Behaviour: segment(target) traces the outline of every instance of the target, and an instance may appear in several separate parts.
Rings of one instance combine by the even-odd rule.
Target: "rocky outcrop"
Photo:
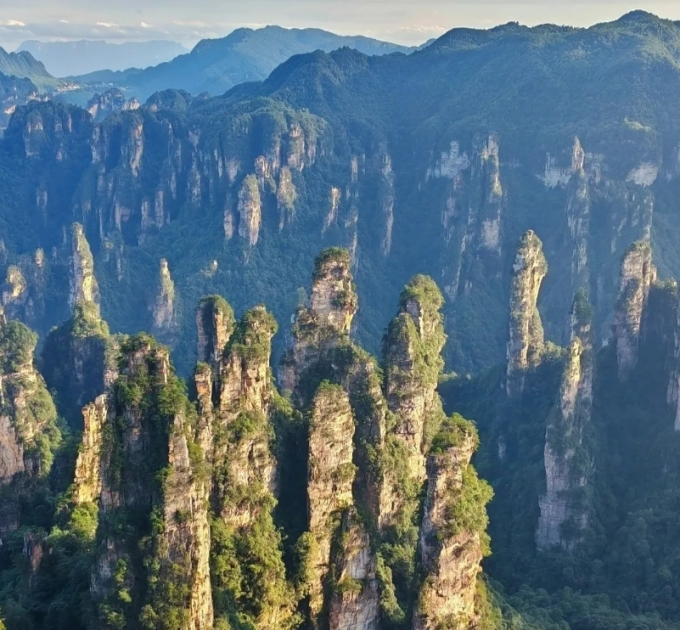
[[[377,630],[379,617],[379,592],[376,572],[377,562],[365,522],[358,516],[354,486],[357,481],[356,452],[354,442],[356,420],[349,395],[342,386],[323,382],[316,391],[310,410],[307,499],[308,513],[308,532],[305,536],[308,554],[306,560],[306,588],[313,627],[325,627],[323,620],[327,615],[329,630]]]
[[[221,518],[233,527],[246,529],[253,524],[262,505],[273,499],[276,465],[270,449],[269,412],[273,391],[270,365],[271,340],[276,330],[276,323],[262,306],[249,311],[237,325],[220,363],[214,425],[217,429],[212,453],[216,468],[216,483],[213,490],[215,504]],[[250,501],[236,502],[232,499],[241,492],[250,494]]]
[[[3,306],[7,307],[21,301],[27,289],[27,283],[21,268],[15,265],[10,265],[7,270],[6,278],[3,289]]]
[[[486,274],[495,275],[500,273],[500,259],[502,236],[502,225],[505,202],[500,170],[500,143],[496,133],[475,136],[470,152],[461,151],[460,142],[452,142],[448,151],[442,153],[435,165],[428,170],[426,180],[431,178],[449,180],[448,191],[441,217],[447,260],[443,261],[444,291],[452,299],[462,291],[469,293],[472,289],[473,277],[472,268],[482,263]]]
[[[71,228],[71,252],[69,270],[69,283],[70,289],[68,302],[72,309],[78,302],[87,302],[93,304],[99,309],[100,299],[99,290],[94,268],[94,260],[87,240],[82,225],[78,223],[74,223]]]
[[[212,558],[216,601],[224,603],[232,600],[249,613],[249,622],[259,629],[286,627],[294,613],[294,595],[287,581],[282,556],[282,539],[273,519],[278,468],[270,446],[273,431],[270,417],[273,401],[277,396],[273,386],[270,364],[272,338],[277,329],[276,320],[261,306],[247,312],[231,333],[233,314],[224,301],[210,298],[200,304],[198,315],[203,330],[199,336],[199,353],[209,359],[212,354],[217,360],[197,372],[195,379],[199,400],[199,442],[212,444],[209,459],[212,463],[211,506],[219,533]],[[269,556],[262,567],[253,564],[253,557],[266,551]],[[217,605],[216,617],[227,619],[231,611],[223,605]],[[227,343],[220,353],[216,350],[223,342]],[[218,376],[213,383],[213,369]],[[206,320],[212,328],[205,329]]]
[[[330,249],[317,259],[310,305],[299,309],[293,332],[293,344],[282,366],[290,371],[294,404],[309,416],[309,478],[307,489],[310,526],[297,545],[304,550],[305,587],[312,618],[318,627],[327,619],[331,629],[378,629],[380,619],[397,627],[409,622],[421,577],[416,572],[421,507],[421,490],[427,479],[427,455],[446,420],[436,388],[443,365],[441,353],[445,340],[441,310],[444,300],[435,283],[428,277],[416,276],[402,292],[399,313],[389,326],[383,345],[382,375],[374,360],[349,340],[350,320],[356,309],[347,253]],[[458,568],[447,558],[442,564],[447,575],[437,587],[444,599],[459,597],[457,590],[464,583],[464,598],[474,597],[477,573],[485,539],[482,528],[469,536],[478,546]],[[483,516],[487,486],[483,486],[478,507]],[[439,571],[433,559],[428,580],[432,583]]]
[[[536,536],[536,544],[539,549],[547,549],[556,545],[571,549],[580,541],[580,533],[587,523],[589,506],[586,500],[586,487],[591,472],[590,449],[583,439],[591,419],[592,407],[594,362],[592,320],[593,312],[585,294],[582,290],[576,296],[571,313],[572,329],[558,400],[548,419],[544,457],[546,480],[546,492],[539,498],[540,514]],[[569,537],[564,534],[563,526],[567,523],[571,524]]]
[[[409,503],[415,500],[397,481],[396,477],[407,476],[411,487],[418,487],[426,479],[425,458],[429,446],[427,442],[443,418],[441,401],[436,391],[439,375],[444,368],[440,353],[446,340],[440,310],[443,305],[443,298],[436,284],[429,277],[417,276],[405,287],[400,300],[400,312],[390,324],[383,345],[383,360],[385,375],[384,390],[388,408],[395,420],[387,438],[391,448],[400,451],[399,471],[385,471],[380,502],[380,520],[383,527],[393,525],[403,508],[412,514],[418,505]],[[405,465],[406,471],[400,469]]]
[[[273,390],[271,371],[269,364],[271,349],[271,340],[278,327],[275,321],[263,306],[249,310],[236,327],[227,347],[224,359],[220,368],[219,413],[221,422],[226,425],[233,421],[242,411],[267,414]]]
[[[61,436],[57,423],[57,413],[44,381],[33,365],[33,355],[38,339],[34,333],[18,321],[5,321],[4,312],[0,318],[0,488],[18,484],[25,478],[34,479],[45,478],[50,471],[54,453]],[[0,500],[0,535],[4,535],[20,526],[18,494],[10,493]]]
[[[588,287],[590,279],[588,263],[588,242],[590,234],[590,213],[592,205],[588,183],[588,177],[585,170],[585,153],[578,138],[575,138],[572,153],[571,175],[568,186],[568,198],[566,210],[568,227],[571,238],[572,259],[571,266],[572,289],[574,293],[580,289]]]
[[[320,616],[324,607],[324,594],[327,589],[327,583],[332,564],[331,546],[340,526],[341,514],[353,506],[352,486],[355,478],[355,468],[353,461],[354,420],[348,395],[341,387],[324,383],[319,388],[313,400],[309,429],[308,483],[307,487],[309,532],[313,541],[311,556],[308,560],[310,567],[308,590],[311,613],[316,627],[320,626]]]
[[[222,361],[223,353],[234,330],[235,324],[233,309],[221,296],[209,296],[202,299],[196,312],[196,320],[198,335],[198,341],[197,362],[209,364],[217,375]]]
[[[88,102],[86,108],[95,121],[100,121],[110,114],[115,112],[128,111],[133,111],[140,108],[140,102],[135,98],[127,99],[122,91],[117,88],[112,88],[100,94],[95,94]]]
[[[255,175],[249,175],[244,180],[238,196],[239,236],[246,242],[249,247],[254,247],[258,242],[262,220],[262,204],[258,181]]]
[[[619,295],[616,308],[613,328],[616,346],[618,371],[620,379],[625,379],[637,363],[642,319],[650,288],[656,279],[656,268],[653,264],[651,247],[649,241],[639,241],[630,246],[623,259],[619,280]]]
[[[325,353],[348,341],[353,318],[357,310],[357,299],[352,278],[350,256],[346,249],[329,248],[316,258],[309,306],[299,307],[292,330],[292,345],[283,359],[279,376],[279,380],[283,389],[289,391],[295,391],[302,373]]]
[[[94,503],[99,500],[102,489],[102,472],[101,468],[103,436],[104,428],[107,420],[108,406],[108,399],[106,395],[101,395],[92,403],[83,408],[83,433],[74,474],[74,484],[73,499],[75,504]]]
[[[458,418],[451,418],[427,462],[428,485],[419,540],[419,555],[425,578],[420,590],[412,624],[412,630],[437,630],[441,628],[477,628],[478,615],[476,608],[477,578],[481,570],[480,564],[483,557],[488,551],[488,540],[484,531],[486,519],[484,505],[491,497],[490,487],[478,479],[470,461],[478,443],[476,433],[470,424]],[[481,520],[481,527],[472,525],[474,518],[464,519],[457,505],[465,501]]]
[[[80,428],[82,417],[81,411],[84,406],[92,402],[111,387],[117,378],[117,341],[109,332],[108,325],[100,318],[98,306],[91,302],[82,301],[75,305],[71,319],[51,331],[45,341],[42,353],[42,371],[49,388],[59,392],[58,405],[59,413],[73,428]]]
[[[528,370],[538,366],[544,349],[544,334],[537,303],[540,288],[547,271],[547,264],[542,248],[542,243],[533,231],[527,231],[520,240],[513,267],[510,301],[510,316],[509,339],[507,347],[507,360],[506,391],[509,396],[519,395],[523,392],[525,375]]]
[[[152,324],[152,330],[153,334],[166,343],[170,343],[177,333],[179,324],[177,298],[175,286],[171,276],[167,260],[162,258],[160,261],[158,278],[155,296],[151,304]]]
[[[121,348],[120,375],[108,398],[108,407],[104,413],[101,399],[89,409],[91,430],[84,437],[100,452],[101,488],[99,499],[99,529],[101,536],[92,573],[92,590],[101,616],[108,617],[112,614],[134,625],[135,609],[148,619],[175,619],[186,630],[208,629],[214,625],[209,570],[208,480],[203,453],[193,439],[195,415],[170,364],[167,350],[159,346],[149,336],[141,335],[125,341]],[[83,497],[87,496],[87,486],[98,482],[91,459],[94,452],[84,447],[78,462],[88,483],[82,488]],[[101,447],[93,434],[102,420],[104,425]],[[129,519],[125,533],[119,532],[114,525],[121,518]],[[140,545],[139,540],[150,530],[154,534],[146,545]],[[143,590],[132,586],[146,583]]]

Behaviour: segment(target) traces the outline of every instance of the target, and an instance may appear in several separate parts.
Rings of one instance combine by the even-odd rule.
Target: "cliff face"
[[[46,298],[46,291],[53,277],[53,268],[42,249],[37,249],[33,254],[20,256],[15,262],[7,267],[5,282],[2,288],[2,304],[7,315],[11,319],[17,319],[36,330],[44,332],[51,309],[56,311],[55,315],[60,316],[59,309],[56,305]]]
[[[633,244],[624,255],[619,282],[619,295],[615,313],[614,326],[617,354],[617,362],[620,378],[624,380],[637,363],[642,319],[650,288],[656,279],[656,268],[653,264],[651,247],[649,242],[640,241]]]
[[[354,510],[350,510],[342,515],[338,534],[341,542],[341,550],[334,568],[334,588],[330,600],[328,615],[330,628],[341,630],[377,630],[379,626],[380,611],[379,606],[379,583],[377,577],[377,557],[370,551],[370,538],[365,526]]]
[[[180,372],[190,374],[193,349],[192,308],[205,291],[228,294],[240,313],[252,303],[253,278],[258,278],[258,300],[266,296],[278,318],[287,321],[295,307],[289,296],[304,283],[305,264],[290,267],[283,260],[308,260],[321,243],[347,246],[355,272],[365,279],[364,310],[357,321],[357,332],[375,345],[391,315],[385,293],[413,273],[425,271],[441,281],[447,299],[445,326],[451,340],[445,351],[452,368],[470,371],[496,364],[504,353],[506,256],[521,232],[532,225],[552,238],[545,251],[561,277],[545,286],[544,326],[551,337],[566,344],[568,302],[575,289],[588,285],[597,308],[595,327],[598,342],[606,339],[617,291],[610,279],[622,251],[634,240],[651,236],[653,212],[667,212],[675,232],[674,214],[665,207],[666,183],[676,177],[673,163],[646,154],[647,146],[634,137],[625,160],[618,139],[593,143],[600,152],[535,132],[530,143],[517,144],[504,126],[445,127],[422,136],[423,122],[415,111],[408,115],[395,141],[391,122],[378,123],[367,136],[335,119],[335,108],[305,96],[293,102],[281,83],[272,82],[266,89],[277,95],[262,102],[194,99],[175,90],[162,94],[135,110],[125,109],[96,122],[82,110],[41,102],[18,110],[2,145],[26,164],[12,163],[12,180],[21,184],[7,189],[10,232],[4,240],[8,260],[0,260],[3,276],[11,266],[20,269],[26,283],[6,284],[10,313],[42,333],[61,321],[53,306],[66,307],[66,260],[61,251],[72,220],[81,222],[94,256],[105,316],[115,331],[151,328],[146,306],[154,309],[156,280],[147,260],[170,259],[175,282],[185,295],[175,303],[173,332],[166,336],[162,329],[171,321],[170,310],[159,308],[158,335],[177,349]],[[48,264],[36,279],[22,256],[42,249]],[[118,98],[113,94],[96,104],[97,114]],[[665,257],[675,272],[680,264],[674,254]],[[347,88],[343,79],[332,90]]]
[[[491,498],[490,488],[478,479],[470,461],[478,442],[474,427],[459,418],[451,418],[446,421],[427,460],[428,487],[424,507],[424,515],[419,538],[419,554],[426,576],[420,590],[412,626],[413,630],[437,629],[446,627],[473,628],[477,626],[478,616],[476,609],[477,579],[482,558],[488,551],[488,539],[485,534],[486,518],[484,503]],[[459,507],[462,502],[480,500],[480,493],[483,498],[481,503],[473,504],[475,512],[466,514]]]
[[[324,606],[324,598],[333,559],[331,548],[333,540],[338,534],[342,513],[353,506],[352,486],[355,476],[353,457],[354,420],[348,396],[341,387],[323,383],[317,391],[312,404],[309,431],[308,483],[307,487],[309,532],[313,541],[309,561],[311,568],[308,589],[311,613],[316,627],[321,627],[320,616]]]
[[[547,272],[547,264],[542,249],[542,244],[534,232],[528,231],[520,240],[513,268],[510,303],[510,326],[507,350],[507,376],[506,391],[509,396],[516,396],[523,391],[525,374],[527,370],[535,367],[539,364],[544,346],[543,328],[537,306],[538,295],[544,278]]]
[[[301,307],[297,312],[292,332],[293,342],[282,363],[279,379],[284,390],[295,391],[304,372],[324,355],[348,341],[353,318],[357,310],[357,297],[354,289],[349,255],[347,251],[331,247],[316,259],[309,305]]]
[[[165,259],[161,259],[160,263],[155,295],[150,307],[152,318],[152,325],[151,329],[153,334],[163,341],[167,342],[171,341],[178,331],[179,323],[177,317],[178,311],[176,289],[169,270],[168,263]]]
[[[212,581],[214,589],[216,620],[228,623],[238,611],[247,611],[249,623],[261,629],[294,627],[294,594],[287,580],[282,555],[281,535],[274,522],[277,465],[272,452],[273,429],[271,418],[273,400],[277,398],[270,369],[271,341],[277,327],[273,317],[262,307],[253,308],[235,325],[231,308],[220,298],[213,297],[202,300],[197,312],[199,335],[199,356],[204,362],[195,377],[199,406],[198,442],[205,445],[211,465],[210,505],[213,531],[211,561]]]
[[[3,516],[0,520],[0,534],[4,535],[20,527],[21,517],[18,500],[21,493],[11,492],[12,487],[19,488],[27,481],[46,477],[50,471],[55,450],[61,438],[57,423],[57,413],[44,381],[33,365],[33,355],[38,337],[22,324],[15,321],[6,321],[4,313],[0,312],[0,490]]]
[[[448,192],[445,204],[441,212],[441,224],[448,252],[442,263],[445,293],[452,299],[462,293],[470,293],[476,280],[475,267],[484,269],[485,273],[492,276],[500,273],[500,257],[503,237],[502,224],[505,202],[500,169],[500,143],[498,134],[493,133],[486,135],[476,135],[468,152],[462,149],[460,142],[454,140],[427,171],[426,182],[445,182]]]
[[[247,242],[250,247],[255,246],[258,242],[260,230],[262,222],[262,206],[258,182],[257,178],[253,175],[249,175],[244,181],[238,196],[239,236]]]
[[[583,291],[575,297],[571,315],[572,323],[571,342],[568,349],[557,402],[548,419],[544,457],[546,480],[546,492],[538,499],[541,512],[536,535],[536,544],[539,549],[546,549],[558,544],[569,549],[580,541],[580,534],[587,523],[590,506],[587,499],[586,487],[592,472],[591,451],[593,445],[584,442],[584,436],[589,428],[592,412],[594,364],[592,318],[593,312]],[[562,529],[565,524],[569,525],[570,536],[565,536]]]
[[[69,282],[70,284],[69,305],[72,309],[78,302],[85,302],[93,305],[99,310],[100,297],[98,285],[94,270],[94,261],[82,224],[74,223],[71,228],[71,249]]]
[[[126,341],[121,348],[120,374],[108,399],[108,408],[104,409],[104,399],[98,399],[85,413],[89,417],[77,468],[83,481],[74,494],[82,501],[94,498],[96,487],[101,484],[99,498],[98,548],[92,574],[92,591],[96,600],[100,623],[106,624],[117,618],[133,627],[151,622],[164,624],[171,618],[180,628],[212,628],[213,617],[208,563],[210,544],[207,508],[209,488],[202,451],[193,438],[195,414],[170,366],[167,351],[144,335]],[[128,524],[125,533],[118,532],[116,525],[121,519]],[[99,453],[100,480],[95,458]],[[148,544],[138,543],[148,535]],[[145,585],[143,590],[133,585]],[[101,429],[101,445],[98,434]]]
[[[293,346],[282,363],[294,376],[293,401],[309,416],[308,451],[308,529],[297,544],[305,551],[305,590],[316,627],[374,629],[384,622],[400,628],[414,624],[415,596],[422,584],[416,569],[420,531],[420,491],[428,479],[427,456],[445,418],[436,388],[443,363],[440,354],[445,338],[441,313],[443,299],[432,279],[417,275],[402,292],[399,313],[388,329],[383,348],[383,375],[378,372],[375,361],[348,339],[349,319],[356,307],[347,257],[343,260],[332,250],[318,257],[309,309],[301,309],[294,325]],[[450,560],[442,561],[448,576],[437,588],[444,598],[471,598],[465,622],[471,626],[475,618],[474,596],[482,544],[456,567]],[[437,561],[431,562],[424,584],[439,572]],[[429,605],[438,606],[426,596],[423,615],[436,615]],[[426,540],[441,535],[439,524],[431,525]],[[324,265],[333,255],[335,274],[331,279]],[[439,470],[444,477],[453,473],[443,459]],[[333,291],[344,299],[333,298]],[[485,497],[480,508],[484,514]],[[462,576],[468,570],[472,578]],[[341,308],[349,303],[351,310]]]
[[[184,616],[184,627],[193,630],[206,630],[213,627],[214,618],[210,569],[210,530],[208,510],[209,484],[208,469],[199,446],[192,437],[192,418],[179,412],[174,419],[168,447],[168,465],[171,471],[163,487],[163,507],[164,529],[157,544],[157,557],[162,565],[157,578],[171,582],[157,589],[157,615],[166,606],[174,608]],[[173,583],[184,585],[189,592],[188,605],[185,598],[178,598],[172,590]]]
[[[22,105],[31,100],[39,98],[38,89],[29,78],[19,78],[15,76],[0,73],[0,130],[6,128],[10,117],[16,110],[17,106]]]
[[[82,411],[83,417],[83,432],[74,473],[74,490],[73,497],[75,505],[88,504],[93,504],[98,501],[102,491],[102,448],[105,426],[107,421],[108,407],[108,397],[103,393],[91,403],[85,406]]]
[[[93,302],[81,301],[75,305],[71,319],[49,333],[45,342],[42,353],[42,372],[49,388],[59,392],[58,406],[60,414],[74,427],[79,427],[81,423],[81,409],[110,388],[117,378],[117,342],[109,333],[108,325],[99,316],[99,309]]]
[[[73,621],[91,628],[169,628],[199,630],[244,624],[259,630],[294,630],[310,625],[321,630],[362,630],[430,628],[453,619],[471,629],[478,619],[477,576],[485,544],[487,490],[467,465],[476,444],[470,425],[461,419],[446,419],[436,389],[443,362],[442,297],[432,279],[416,276],[402,292],[398,314],[385,337],[383,367],[349,338],[357,303],[347,251],[331,249],[318,256],[309,304],[294,323],[294,343],[283,363],[294,369],[294,388],[287,400],[274,387],[270,363],[276,320],[263,306],[252,308],[236,323],[231,307],[217,295],[202,299],[196,312],[198,362],[194,378],[195,404],[191,403],[169,360],[169,350],[145,334],[118,338],[114,345],[94,301],[78,301],[71,319],[48,336],[42,360],[66,415],[82,404],[83,432],[70,486],[60,463],[59,482],[65,486],[52,520],[56,537],[32,528],[23,541],[29,585],[60,579],[62,566],[75,567],[78,583],[91,585],[77,590],[93,617],[73,608]],[[1,320],[3,437],[3,485],[13,491],[18,479],[45,480],[58,434],[54,406],[42,417],[40,391],[47,393],[31,363],[36,339],[20,324]],[[2,494],[4,534],[22,524],[17,494]],[[47,561],[53,554],[74,564]],[[429,498],[420,501],[426,484]]]

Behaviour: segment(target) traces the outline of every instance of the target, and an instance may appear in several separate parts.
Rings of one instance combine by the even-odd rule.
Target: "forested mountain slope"
[[[185,92],[160,92],[139,110],[116,114],[95,125],[82,110],[45,102],[18,109],[0,145],[1,215],[7,277],[5,307],[43,333],[66,316],[66,270],[71,259],[70,224],[79,220],[93,255],[104,315],[116,332],[152,328],[174,347],[180,371],[190,370],[193,329],[192,306],[203,293],[226,294],[239,312],[253,302],[266,301],[281,322],[289,319],[319,243],[349,246],[364,306],[356,321],[359,338],[375,349],[389,317],[388,298],[416,272],[428,272],[443,286],[448,344],[444,354],[451,369],[472,370],[497,363],[504,355],[509,278],[517,237],[531,227],[543,240],[551,269],[539,306],[548,336],[556,342],[566,341],[571,290],[586,287],[594,307],[596,344],[606,337],[615,302],[619,258],[630,242],[651,236],[661,277],[680,272],[675,237],[680,231],[677,201],[680,131],[674,105],[680,92],[680,30],[676,24],[638,12],[587,30],[543,26],[532,29],[512,24],[487,31],[455,30],[410,56],[367,57],[349,49],[294,57],[263,83],[240,86],[218,99],[193,99]]]
[[[563,630],[680,628],[678,434],[680,427],[680,299],[678,294],[680,217],[680,30],[677,24],[638,12],[589,29],[506,25],[489,31],[455,30],[414,54],[370,57],[349,49],[292,57],[265,81],[238,86],[221,97],[195,97],[183,90],[159,91],[143,106],[95,120],[85,110],[46,101],[17,108],[0,143],[0,224],[4,314],[0,319],[0,539],[0,612],[8,629],[83,628],[398,630],[484,629]]]
[[[264,80],[279,65],[295,55],[321,50],[327,52],[343,47],[349,47],[369,55],[382,55],[398,52],[409,53],[411,48],[360,36],[342,36],[319,29],[288,29],[277,26],[267,26],[259,29],[241,28],[222,38],[201,40],[192,50],[164,63],[151,65],[131,64],[130,68],[112,72],[113,69],[83,74],[75,79],[87,83],[102,83],[122,87],[130,94],[144,100],[153,93],[166,89],[183,89],[195,95],[206,92],[216,96],[241,83]]]

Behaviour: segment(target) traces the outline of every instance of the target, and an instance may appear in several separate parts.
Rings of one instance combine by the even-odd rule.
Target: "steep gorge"
[[[8,200],[1,213],[8,226],[0,266],[6,280],[2,299],[6,310],[42,334],[65,319],[76,300],[77,277],[95,302],[98,289],[102,312],[114,332],[152,330],[173,347],[180,374],[189,375],[193,362],[193,307],[204,294],[228,294],[238,312],[264,301],[280,322],[288,321],[298,307],[295,291],[304,286],[319,245],[349,248],[363,306],[356,319],[357,336],[371,351],[378,352],[381,333],[390,320],[389,300],[415,273],[426,272],[443,286],[447,361],[455,370],[478,371],[502,360],[507,340],[506,312],[515,241],[530,228],[545,241],[545,256],[554,271],[547,279],[541,306],[546,333],[559,344],[569,343],[568,309],[575,291],[586,288],[595,311],[593,329],[597,345],[607,338],[617,299],[619,258],[632,242],[651,239],[659,255],[661,276],[680,275],[680,260],[671,243],[680,230],[676,216],[680,129],[665,109],[675,84],[665,76],[665,60],[655,52],[679,37],[678,25],[639,12],[627,19],[586,29],[531,29],[510,24],[491,31],[475,31],[469,52],[461,47],[468,31],[454,30],[420,52],[407,56],[366,57],[352,50],[310,54],[284,64],[265,82],[238,88],[225,97],[203,99],[178,90],[159,92],[137,109],[117,112],[95,122],[86,111],[54,102],[35,102],[17,109],[0,144],[4,160],[0,188]],[[564,60],[564,79],[551,93],[547,79],[526,92],[520,117],[513,89],[529,76],[543,76],[554,57]],[[403,94],[433,94],[428,110],[411,97],[399,108]],[[565,116],[559,103],[576,103],[582,93],[596,94]],[[643,86],[633,93],[622,88],[619,78],[629,74]],[[72,223],[83,225],[74,250],[69,244]],[[88,241],[94,266],[77,255]],[[274,339],[274,354],[279,357],[286,344]],[[581,49],[597,50],[579,65]],[[95,269],[96,286],[80,270]],[[618,33],[612,50],[608,32]],[[622,95],[609,103],[609,92]]]

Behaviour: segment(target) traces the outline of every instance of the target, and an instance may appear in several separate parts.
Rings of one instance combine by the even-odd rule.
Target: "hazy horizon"
[[[196,0],[189,6],[182,0],[119,0],[115,6],[94,6],[86,0],[61,0],[58,7],[50,0],[5,0],[0,25],[0,47],[14,51],[24,40],[35,39],[42,41],[92,39],[116,43],[162,39],[177,41],[190,48],[202,38],[222,37],[242,26],[256,28],[271,24],[292,28],[320,28],[344,35],[362,35],[406,45],[419,44],[456,27],[486,28],[516,20],[530,26],[545,23],[584,26],[615,19],[632,10],[643,9],[667,19],[680,20],[680,1],[661,0],[630,2],[615,0],[573,0],[568,4],[543,0],[527,0],[517,3],[498,0],[424,1],[417,4],[410,0],[372,0],[366,3],[355,0],[291,0],[284,3],[279,0],[252,0],[246,5],[232,1]]]

